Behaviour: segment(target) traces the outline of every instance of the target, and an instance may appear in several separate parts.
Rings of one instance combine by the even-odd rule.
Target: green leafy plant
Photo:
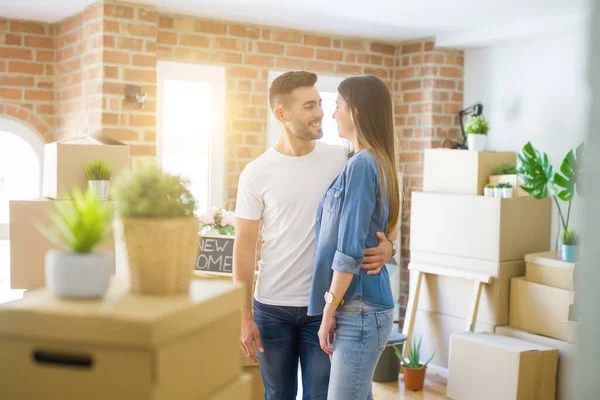
[[[503,163],[505,164],[502,164],[496,168],[494,170],[492,175],[511,175],[516,174],[516,166],[517,165],[513,164]]]
[[[63,246],[76,253],[89,253],[103,241],[107,238],[107,229],[110,225],[112,220],[112,214],[105,203],[100,200],[91,190],[87,190],[83,193],[75,187],[72,192],[71,200],[60,201],[54,202],[54,210],[48,215],[54,225],[51,229],[38,224],[38,228],[49,240],[58,245]]]
[[[409,346],[409,354],[407,358],[403,357],[402,350],[397,347],[400,345],[392,345],[396,356],[400,361],[401,365],[407,368],[414,369],[418,369],[425,368],[431,361],[435,355],[435,351],[428,360],[424,363],[420,363],[420,353],[422,337],[421,335],[417,343],[414,336],[412,341],[406,344]]]
[[[125,217],[144,218],[165,218],[192,217],[196,207],[196,202],[188,188],[190,183],[187,179],[174,175],[164,173],[160,167],[154,164],[148,164],[138,168],[134,171],[121,175],[112,186],[112,192],[118,205],[120,215]]]
[[[498,183],[496,186],[496,188],[512,188],[512,184],[510,183],[505,182],[503,183]]]
[[[489,124],[485,117],[481,116],[470,116],[465,126],[465,132],[468,134],[482,134],[486,135],[489,130]]]
[[[496,187],[492,184],[489,183],[484,187],[489,188],[493,188]]]
[[[567,231],[563,232],[563,244],[568,245],[579,245],[580,241],[579,238],[579,234],[574,230],[569,230],[571,231]]]
[[[582,142],[576,149],[570,150],[562,161],[559,172],[555,172],[546,153],[540,153],[529,141],[518,155],[517,175],[524,184],[520,187],[535,199],[543,199],[551,195],[558,209],[563,235],[577,233],[569,228],[571,206],[575,193],[583,196],[583,178],[585,159],[585,147]],[[559,199],[568,203],[566,215],[560,206]]]
[[[94,160],[86,166],[86,174],[89,180],[110,180],[112,174],[112,170],[110,166],[105,162],[101,160]]]

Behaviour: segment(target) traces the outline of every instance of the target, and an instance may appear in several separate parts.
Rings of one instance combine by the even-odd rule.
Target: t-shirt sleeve
[[[235,214],[236,217],[249,220],[260,220],[261,218],[264,207],[263,202],[259,194],[251,174],[246,167],[241,174],[239,179],[238,186]]]

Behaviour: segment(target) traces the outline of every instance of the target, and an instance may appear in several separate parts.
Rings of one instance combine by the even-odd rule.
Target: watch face
[[[332,303],[333,299],[333,297],[331,293],[330,292],[326,292],[324,297],[327,304],[328,303]]]

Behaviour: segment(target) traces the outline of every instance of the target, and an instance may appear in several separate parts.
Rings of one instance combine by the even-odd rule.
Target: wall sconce
[[[137,109],[143,109],[145,105],[145,101],[148,95],[141,93],[141,87],[134,85],[125,85],[125,93],[126,101],[134,104]]]

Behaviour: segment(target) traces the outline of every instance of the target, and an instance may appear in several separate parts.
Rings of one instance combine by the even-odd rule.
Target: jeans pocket
[[[378,350],[383,351],[385,348],[393,327],[393,315],[394,309],[389,309],[391,310],[379,311],[375,313],[377,323],[378,335]]]

